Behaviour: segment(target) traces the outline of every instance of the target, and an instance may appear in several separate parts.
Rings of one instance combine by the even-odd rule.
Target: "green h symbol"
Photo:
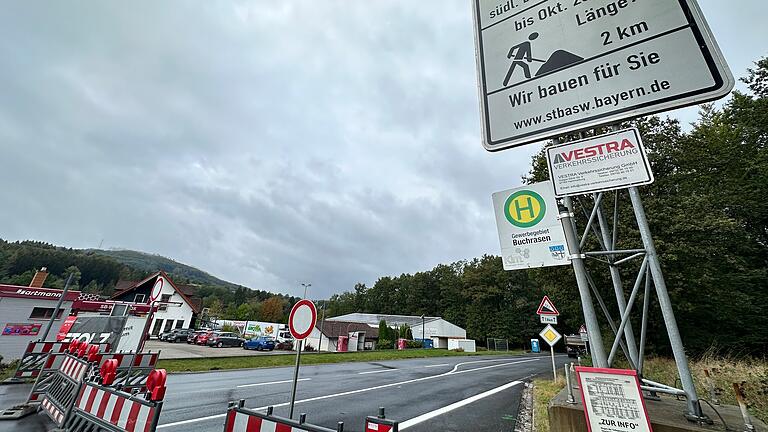
[[[534,214],[533,204],[530,196],[523,197],[527,201],[527,205],[522,207],[519,204],[519,200],[514,200],[514,205],[517,217],[516,219],[521,220],[523,219],[522,214],[523,211],[527,211],[531,219],[535,218],[535,212]]]

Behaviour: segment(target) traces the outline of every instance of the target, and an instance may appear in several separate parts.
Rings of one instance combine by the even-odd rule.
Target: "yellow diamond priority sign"
[[[554,346],[563,336],[555,330],[555,328],[548,324],[540,333],[540,335],[550,346]]]

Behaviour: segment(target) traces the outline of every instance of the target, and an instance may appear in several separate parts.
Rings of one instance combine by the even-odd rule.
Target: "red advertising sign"
[[[76,322],[77,318],[76,316],[68,316],[62,324],[57,334],[57,341],[61,341],[66,338],[67,334],[75,322]]]
[[[2,332],[2,336],[37,336],[40,332],[42,324],[21,323],[7,323],[4,328]]]

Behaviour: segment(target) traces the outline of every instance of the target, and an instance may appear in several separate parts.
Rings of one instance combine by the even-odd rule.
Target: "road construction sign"
[[[548,325],[540,332],[540,336],[551,346],[554,346],[562,337],[562,335],[556,331],[552,325]]]
[[[537,315],[551,315],[558,316],[559,312],[556,308],[553,303],[549,298],[549,297],[545,295],[542,300],[539,306],[537,311]]]
[[[588,333],[586,328],[585,325],[582,325],[579,329],[579,333],[581,340],[586,342],[587,341],[589,340]]]
[[[504,270],[511,270],[571,264],[562,226],[557,217],[559,212],[552,188],[551,182],[547,181],[495,193],[492,197],[500,243]]]
[[[695,0],[604,0],[597,2],[585,0],[536,1],[520,0],[473,0],[476,53],[484,148],[494,151],[538,141],[578,130],[720,98],[734,87],[734,79]]]
[[[547,148],[547,158],[550,177],[553,183],[555,195],[559,197],[570,196],[650,184],[654,179],[651,169],[639,132],[635,127],[611,133]]]

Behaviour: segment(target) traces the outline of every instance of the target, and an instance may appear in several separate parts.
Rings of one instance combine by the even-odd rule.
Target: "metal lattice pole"
[[[579,292],[589,339],[592,344],[592,352],[593,364],[598,367],[608,367],[607,359],[600,329],[595,312],[590,291],[586,268],[572,221],[573,215],[573,205],[570,196],[563,199],[567,211],[560,213],[560,217],[564,231],[576,279]]]
[[[696,420],[703,418],[700,404],[692,377],[672,306],[662,272],[655,246],[646,217],[643,205],[637,187],[630,187],[629,192],[643,244],[646,251],[646,256],[667,331],[683,389],[687,395],[688,417]]]

